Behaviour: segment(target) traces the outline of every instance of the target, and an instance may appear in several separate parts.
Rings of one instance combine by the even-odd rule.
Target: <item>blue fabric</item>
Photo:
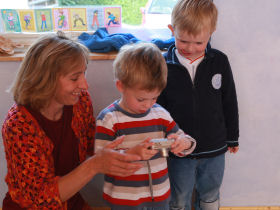
[[[119,51],[119,50],[124,44],[135,43],[143,41],[137,38],[133,35],[129,33],[121,33],[109,34],[106,28],[99,28],[95,33],[91,35],[85,32],[81,34],[78,38],[80,42],[81,43],[88,47],[88,49],[92,52],[96,52],[103,53],[113,51]],[[153,43],[158,46],[161,50],[167,48],[174,43],[174,38],[171,38],[167,40],[155,39],[151,40],[151,43]]]
[[[196,193],[195,210],[212,210],[214,206],[219,206],[219,190],[222,183],[224,171],[225,161],[225,154],[214,157],[208,158],[195,159],[181,158],[170,158],[168,161],[168,168],[170,180],[171,189],[171,193],[170,210],[178,210],[191,209],[191,204],[193,189],[195,186]],[[214,209],[217,210],[218,210],[218,207]]]

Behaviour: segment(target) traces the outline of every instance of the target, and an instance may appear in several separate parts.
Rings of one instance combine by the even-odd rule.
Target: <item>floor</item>
[[[254,207],[221,207],[220,210],[280,210],[280,206],[276,207],[278,206],[265,207],[258,206]],[[93,207],[92,210],[110,210],[110,208],[106,207]]]

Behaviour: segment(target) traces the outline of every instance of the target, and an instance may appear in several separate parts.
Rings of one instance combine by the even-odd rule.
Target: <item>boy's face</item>
[[[124,110],[132,114],[141,114],[146,112],[147,111],[155,104],[157,99],[161,92],[161,91],[157,90],[157,89],[150,91],[144,90],[137,88],[131,88],[125,87],[120,81],[116,81],[116,85],[118,89],[121,93],[122,97],[119,104]]]
[[[178,29],[174,29],[171,25],[169,25],[169,29],[171,30],[173,35],[175,38],[175,45],[179,53],[184,57],[188,59],[193,60],[203,55],[205,51],[205,49],[210,38],[211,34],[209,30],[205,30],[195,36],[191,34],[188,33],[188,31],[183,31]]]

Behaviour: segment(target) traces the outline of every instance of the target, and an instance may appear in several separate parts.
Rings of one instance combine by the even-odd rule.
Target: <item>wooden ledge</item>
[[[114,52],[102,53],[90,53],[90,60],[114,60],[116,57],[117,53],[115,50]],[[0,55],[0,62],[13,62],[22,61],[24,57],[24,53],[20,52],[17,52],[13,55]]]
[[[0,54],[0,62],[9,62],[22,61],[24,57],[24,53],[33,42],[41,36],[42,36],[46,35],[43,33],[0,33],[0,35],[6,38],[10,39],[16,43],[20,43],[24,45],[24,47],[22,48],[15,48],[15,53],[12,55],[4,55]],[[115,52],[101,53],[90,53],[90,60],[111,60],[115,59],[117,52],[116,50]],[[83,32],[78,32],[72,31],[74,32],[64,32],[66,36],[72,39],[73,40],[77,40],[77,37]],[[92,33],[95,31],[90,31],[87,33]],[[49,32],[52,33],[56,33],[54,32]]]

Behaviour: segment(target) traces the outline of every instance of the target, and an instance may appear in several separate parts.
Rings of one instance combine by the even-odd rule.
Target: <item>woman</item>
[[[79,193],[80,189],[86,184],[98,173],[107,173],[119,176],[126,176],[132,174],[142,166],[131,161],[140,160],[139,156],[127,155],[119,153],[113,150],[123,139],[118,139],[98,153],[86,159],[86,155],[92,155],[95,130],[95,121],[90,97],[87,91],[88,87],[85,75],[88,59],[88,50],[84,46],[65,37],[61,32],[56,35],[44,36],[31,46],[27,52],[11,89],[15,102],[9,111],[2,128],[2,133],[8,169],[6,180],[9,189],[3,202],[3,210],[10,209],[14,210],[19,209],[87,209],[86,204]]]

